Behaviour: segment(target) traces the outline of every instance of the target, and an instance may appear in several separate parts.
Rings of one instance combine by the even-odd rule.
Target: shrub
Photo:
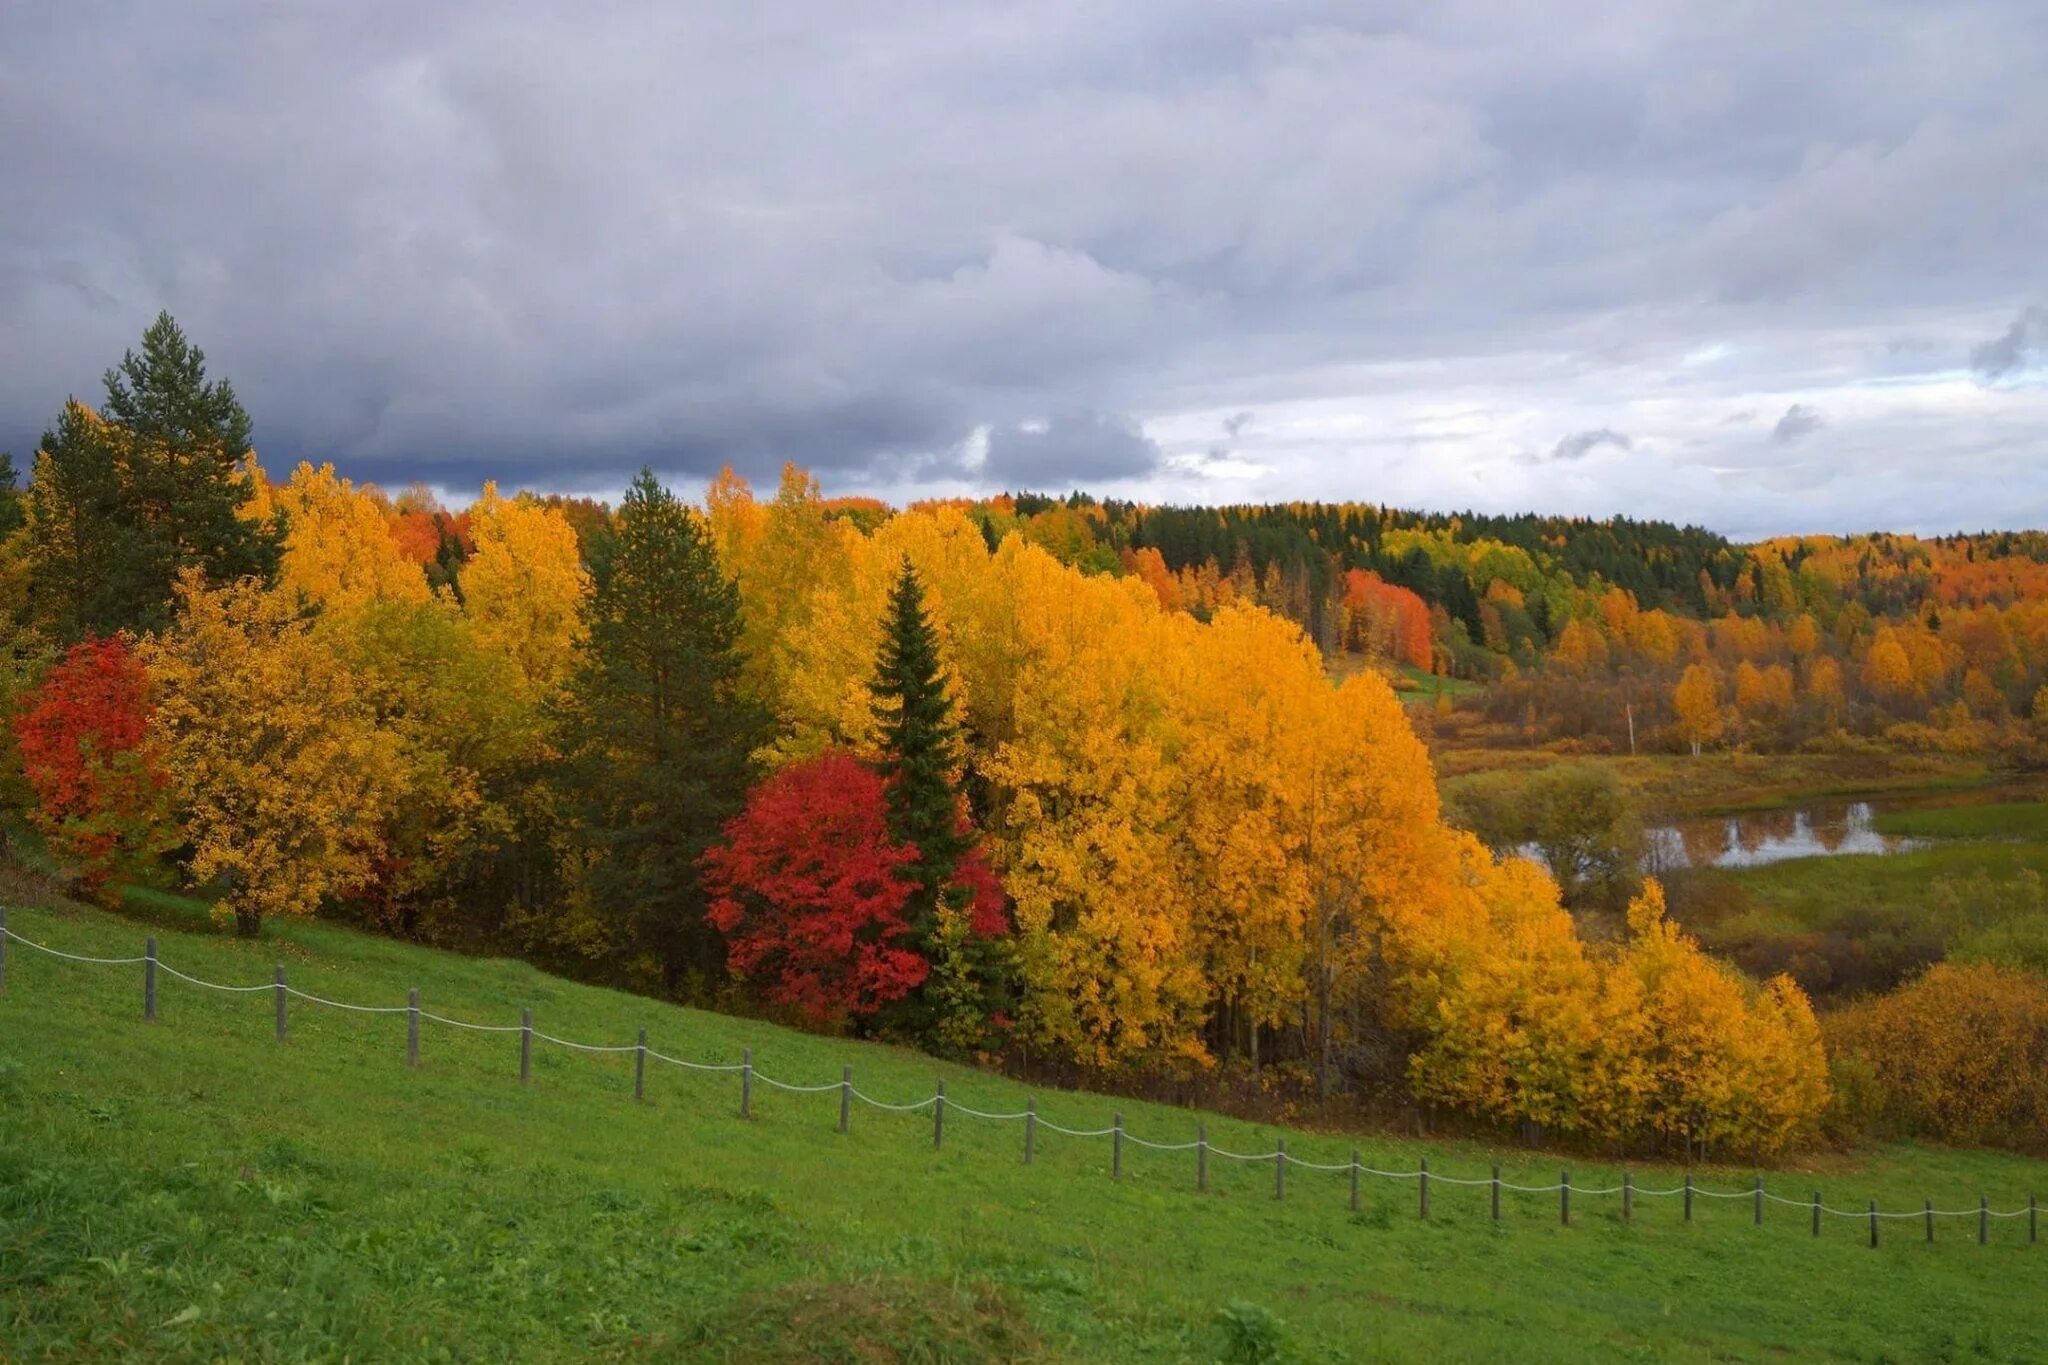
[[[1866,1071],[1873,1092],[1862,1105],[1872,1117],[1912,1132],[1959,1144],[2048,1149],[2048,977],[1990,963],[1943,963],[1898,990],[1831,1015],[1826,1028],[1839,1065],[1852,1062]]]

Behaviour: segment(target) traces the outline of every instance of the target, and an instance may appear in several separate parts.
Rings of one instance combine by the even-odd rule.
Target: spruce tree
[[[158,627],[168,620],[178,573],[195,565],[215,584],[242,578],[274,579],[281,552],[282,527],[241,516],[252,490],[243,472],[250,453],[250,420],[227,381],[207,382],[204,352],[190,344],[175,321],[165,312],[143,333],[141,353],[130,351],[105,375],[106,401],[97,415],[71,403],[43,445],[26,499],[30,529],[31,594],[66,636]],[[89,577],[90,588],[70,580],[79,572]]]
[[[122,510],[126,442],[121,433],[80,403],[67,404],[54,429],[44,433],[22,504],[26,519],[29,613],[63,642],[115,632],[129,615],[127,606],[138,594],[138,558],[124,538]]]
[[[753,771],[751,753],[765,737],[766,718],[740,691],[740,603],[736,585],[722,573],[703,521],[643,469],[623,498],[606,572],[589,599],[584,639],[559,717],[570,808],[594,855],[590,888],[597,907],[621,928],[627,957],[648,956],[659,964],[663,985],[674,994],[690,972],[715,973],[721,964],[721,939],[705,923],[698,860],[742,806]]]
[[[251,420],[226,379],[207,382],[204,351],[190,344],[175,320],[165,311],[145,330],[140,354],[128,350],[119,366],[106,372],[104,416],[122,428],[132,443],[134,493],[142,501],[141,520],[153,533],[168,602],[170,583],[183,568],[196,565],[216,584],[250,576],[269,582],[275,575],[281,555],[281,527],[251,521],[239,514],[251,491],[242,471],[251,451]]]
[[[919,850],[919,860],[905,869],[919,887],[907,911],[920,943],[929,943],[941,901],[971,840],[961,830],[960,796],[954,780],[960,764],[958,732],[940,664],[938,635],[925,610],[921,585],[906,555],[890,594],[875,675],[871,682],[872,710],[881,730],[880,771],[886,776],[890,832],[896,840]]]

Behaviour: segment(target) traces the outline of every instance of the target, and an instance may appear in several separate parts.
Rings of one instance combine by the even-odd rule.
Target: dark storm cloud
[[[1784,444],[1797,442],[1824,426],[1824,419],[1818,410],[1808,405],[1796,403],[1789,406],[1772,429],[1772,441]]]
[[[1987,379],[1999,378],[2024,368],[2036,358],[2048,356],[2048,307],[2033,305],[2023,310],[2002,335],[1973,348],[1970,359],[1972,368]]]
[[[1605,428],[1576,433],[1562,438],[1551,451],[1550,458],[1554,460],[1579,460],[1598,447],[1609,446],[1625,451],[1632,448],[1632,439],[1625,434]]]
[[[1390,392],[1441,389],[1426,406],[1528,413],[1528,430],[1453,433],[1416,496],[1465,501],[1487,451],[1534,450],[1613,420],[1635,436],[1643,508],[1679,485],[1660,462],[1730,410],[1816,393],[1845,433],[1853,414],[1826,391],[1907,330],[1964,354],[2044,290],[2037,224],[2048,219],[2048,10],[2024,0],[1734,8],[1667,1],[1627,7],[1282,0],[1260,6],[799,0],[760,6],[385,0],[280,6],[249,0],[0,6],[0,448],[25,449],[71,391],[84,396],[159,308],[170,308],[243,394],[272,467],[306,455],[385,479],[615,488],[643,461],[679,477],[800,459],[840,483],[888,491],[998,479],[997,469],[1136,480],[1257,475],[1255,494],[1371,494],[1387,467],[1360,452],[1405,428],[1374,405]],[[1595,461],[1536,460],[1501,496],[1565,498]],[[1980,374],[2012,377],[2041,338],[2028,313],[2017,333],[1977,348]],[[1986,448],[1987,431],[1953,424],[1917,430],[1900,467],[1927,470],[1934,447]],[[1998,385],[2000,443],[2043,435],[2021,385]],[[1727,357],[1687,370],[1672,358],[1725,341]],[[1274,411],[1288,401],[1326,405],[1301,422]],[[987,428],[989,460],[963,457]]]
[[[1162,453],[1131,419],[1098,413],[1080,412],[1055,415],[1047,419],[995,427],[988,432],[986,456],[981,471],[987,481],[1012,489],[1040,489],[1095,486],[1105,481],[1135,479],[1156,471]]]

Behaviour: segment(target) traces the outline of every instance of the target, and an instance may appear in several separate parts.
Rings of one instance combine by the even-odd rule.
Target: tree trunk
[[[243,910],[237,910],[235,914],[236,932],[239,938],[254,938],[259,936],[261,931],[261,916],[259,912]]]

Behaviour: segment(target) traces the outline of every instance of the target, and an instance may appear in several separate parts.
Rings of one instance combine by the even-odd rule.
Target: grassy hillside
[[[1430,1223],[1417,1220],[1413,1183],[1369,1180],[1354,1216],[1342,1174],[1290,1171],[1285,1202],[1274,1201],[1272,1167],[1213,1160],[1211,1193],[1194,1191],[1192,1154],[1126,1148],[1122,1182],[1109,1179],[1110,1144],[1041,1133],[1036,1164],[1020,1165],[1021,1127],[949,1115],[944,1150],[933,1150],[930,1117],[855,1107],[851,1135],[836,1134],[837,1096],[755,1089],[753,1121],[737,1118],[738,1078],[649,1066],[647,1102],[633,1103],[631,1058],[537,1046],[531,1087],[517,1085],[518,1037],[425,1026],[420,1069],[406,1069],[404,1017],[345,1013],[293,1001],[288,1045],[273,1042],[271,993],[215,994],[163,977],[159,1021],[141,1022],[140,968],[63,963],[12,944],[0,1000],[0,1358],[272,1358],[1157,1359],[1307,1359],[2040,1359],[2048,1356],[2048,1246],[2027,1246],[2025,1219],[1993,1221],[1991,1246],[1976,1246],[1974,1220],[1947,1220],[1930,1248],[1915,1220],[1889,1221],[1874,1253],[1861,1221],[1829,1220],[1816,1241],[1803,1211],[1772,1205],[1760,1230],[1745,1199],[1703,1200],[1690,1227],[1673,1199],[1643,1200],[1626,1227],[1615,1199],[1581,1195],[1561,1228],[1555,1195],[1511,1195],[1496,1227],[1483,1189],[1437,1187]],[[832,1082],[848,1060],[863,1091],[888,1100],[921,1098],[943,1074],[952,1100],[996,1112],[1022,1108],[1022,1087],[898,1050],[823,1039],[563,983],[514,962],[466,960],[308,923],[251,944],[160,927],[164,961],[212,980],[261,983],[282,960],[295,987],[345,1001],[393,1004],[418,985],[429,1011],[507,1024],[530,1005],[538,1028],[568,1039],[623,1044],[643,1025],[654,1048],[691,1059],[734,1061],[749,1046],[761,1071],[794,1082]],[[1901,1148],[1766,1174],[1772,1190],[1850,1208],[2024,1203],[2048,1167],[2001,1155]],[[1510,1180],[1613,1185],[1615,1168],[1470,1145],[1361,1141],[1367,1162],[1478,1177],[1499,1160]],[[138,954],[146,926],[91,910],[10,910],[11,929],[73,952]],[[1191,1138],[1198,1115],[1162,1106],[1041,1092],[1041,1113],[1072,1128],[1102,1127],[1119,1107],[1131,1132],[1165,1142]],[[1275,1132],[1210,1117],[1210,1140],[1239,1152],[1271,1151]],[[1286,1132],[1290,1153],[1343,1162],[1349,1136]],[[1701,1183],[1746,1188],[1750,1171],[1713,1170]],[[1640,1186],[1676,1185],[1677,1172],[1638,1168]]]

